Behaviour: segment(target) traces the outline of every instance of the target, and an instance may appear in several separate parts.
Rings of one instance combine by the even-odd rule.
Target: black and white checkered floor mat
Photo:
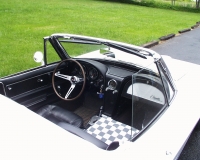
[[[109,145],[110,143],[114,141],[118,141],[121,143],[122,143],[129,140],[131,136],[131,126],[126,125],[122,123],[116,121],[112,119],[111,118],[104,115],[102,115],[102,117],[86,130],[89,134],[93,135],[93,136]],[[139,132],[140,131],[132,127],[132,135]]]

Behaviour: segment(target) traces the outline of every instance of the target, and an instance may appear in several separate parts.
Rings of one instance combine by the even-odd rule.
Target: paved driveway
[[[168,55],[174,58],[193,63],[198,64],[200,65],[200,27],[197,28],[191,31],[184,33],[169,40],[159,45],[152,47],[151,49],[155,50],[157,52],[162,55]]]
[[[200,65],[200,27],[197,28],[193,30],[182,34],[164,42],[159,45],[153,47],[150,49],[154,50],[162,55],[168,55],[172,57],[173,58],[193,63],[198,64]],[[180,155],[179,160],[200,160],[200,120],[198,124],[199,125],[197,125],[183,150],[182,154]]]

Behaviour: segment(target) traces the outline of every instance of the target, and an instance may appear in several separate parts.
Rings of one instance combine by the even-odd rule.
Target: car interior
[[[140,132],[147,128],[160,113],[166,104],[164,91],[162,85],[159,75],[146,69],[142,69],[137,66],[134,66],[127,63],[98,59],[76,58],[69,58],[57,63],[53,63],[35,68],[30,70],[9,76],[0,79],[0,93],[23,105],[35,113],[47,119],[53,123],[74,134],[92,143],[98,147],[105,150],[113,150],[119,147],[123,141],[133,141],[134,137],[138,136]],[[133,89],[138,91],[133,93]]]

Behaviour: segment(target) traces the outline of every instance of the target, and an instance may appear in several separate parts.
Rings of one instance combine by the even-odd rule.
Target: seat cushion
[[[85,131],[81,129],[66,123],[61,122],[57,124],[59,125],[57,126],[59,126],[68,131],[90,142],[100,148],[106,150],[108,146],[107,144],[102,141],[101,141],[95,137],[91,135]]]
[[[68,131],[80,137],[81,138],[85,139],[86,141],[90,142],[100,148],[106,150],[110,150],[108,151],[114,150],[119,147],[119,142],[117,141],[115,141],[108,145],[102,141],[100,140],[88,133],[86,131],[71,125],[67,123],[61,122],[57,124],[59,125],[57,126],[59,126]]]
[[[81,117],[72,112],[66,110],[56,105],[47,105],[39,109],[36,113],[56,124],[60,123],[61,122],[65,122],[73,125],[77,127],[81,127],[83,125],[83,121]]]

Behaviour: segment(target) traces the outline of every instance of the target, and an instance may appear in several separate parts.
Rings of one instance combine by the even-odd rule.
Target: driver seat
[[[52,122],[58,125],[61,122],[69,123],[70,124],[80,128],[81,127],[83,126],[83,119],[79,116],[75,114],[72,112],[66,110],[56,105],[47,105],[41,108],[37,111],[36,112],[36,113]]]
[[[119,145],[119,142],[113,142],[109,145],[108,145],[102,141],[91,135],[84,130],[80,129],[80,127],[83,127],[83,119],[79,116],[56,105],[46,105],[38,110],[36,113],[52,122],[71,133],[76,135],[90,142],[100,148],[106,150],[112,150],[116,149]]]

